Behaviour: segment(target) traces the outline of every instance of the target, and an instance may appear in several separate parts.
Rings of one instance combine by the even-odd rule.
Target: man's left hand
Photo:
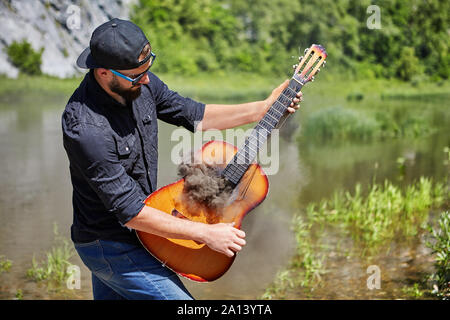
[[[274,89],[269,97],[265,100],[265,104],[267,108],[266,112],[267,111],[277,99],[278,97],[284,89],[288,87],[289,83],[289,80],[285,80],[281,85]],[[301,91],[300,91],[292,101],[290,105],[287,110],[291,113],[294,113],[299,107],[300,102],[303,101],[303,95]]]

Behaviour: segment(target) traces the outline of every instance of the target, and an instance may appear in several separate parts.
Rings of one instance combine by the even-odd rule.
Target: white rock
[[[41,69],[43,73],[62,78],[70,77],[86,72],[76,67],[76,60],[80,53],[88,46],[91,35],[94,29],[101,24],[113,18],[129,19],[129,9],[131,4],[137,0],[95,0],[91,1],[85,0],[74,1],[66,0],[43,0],[35,1],[11,0],[10,2],[0,1],[0,23],[2,31],[0,35],[0,73],[15,79],[18,75],[18,69],[11,64],[4,49],[14,41],[27,40],[36,51],[44,47]]]

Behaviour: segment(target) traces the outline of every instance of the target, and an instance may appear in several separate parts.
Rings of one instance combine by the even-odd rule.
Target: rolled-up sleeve
[[[184,127],[194,133],[198,124],[203,118],[205,109],[205,104],[195,101],[190,98],[182,96],[176,92],[169,89],[166,84],[153,74],[149,72],[151,86],[150,87],[156,104],[157,116],[161,120],[171,124]]]
[[[128,175],[118,159],[114,140],[112,136],[106,132],[103,128],[88,124],[79,124],[67,130],[64,130],[64,146],[68,154],[72,166],[76,166],[78,170],[89,185],[101,201],[108,212],[115,214],[121,225],[125,224],[138,214],[144,206],[145,195],[141,189],[133,179]]]

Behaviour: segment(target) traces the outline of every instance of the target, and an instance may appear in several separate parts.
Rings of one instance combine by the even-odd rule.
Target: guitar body
[[[253,162],[233,191],[229,201],[219,212],[201,205],[197,206],[187,205],[183,198],[185,180],[181,179],[154,192],[146,199],[145,204],[179,218],[210,224],[222,222],[226,223],[235,222],[235,227],[240,228],[245,215],[261,203],[267,195],[269,186],[267,177],[259,165]],[[177,273],[192,280],[201,282],[212,281],[223,275],[232,265],[235,256],[230,258],[225,255],[211,249],[206,245],[192,240],[170,239],[136,230],[139,239],[143,245],[151,254],[168,267]],[[201,156],[202,161],[223,170],[239,149],[228,143],[220,141],[212,141],[207,143],[197,152],[196,157]]]

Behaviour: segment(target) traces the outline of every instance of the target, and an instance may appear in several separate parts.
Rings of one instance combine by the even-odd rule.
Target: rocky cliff
[[[82,71],[76,67],[75,62],[79,54],[88,46],[92,31],[100,24],[115,17],[125,19],[129,18],[130,8],[134,0],[7,0],[0,0],[0,74],[5,74],[9,77],[16,78],[19,72],[8,59],[5,48],[15,41],[19,42],[25,39],[31,44],[34,50],[39,50],[43,48],[41,69],[43,73],[62,78],[74,76]]]

